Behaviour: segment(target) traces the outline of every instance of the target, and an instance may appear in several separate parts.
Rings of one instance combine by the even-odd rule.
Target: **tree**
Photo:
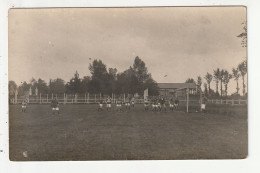
[[[211,89],[210,84],[212,80],[213,76],[209,73],[207,71],[207,73],[204,78],[207,82],[208,88],[208,92],[210,96],[211,93]]]
[[[117,76],[117,69],[115,68],[109,68],[109,69],[108,73],[111,78],[115,80],[116,80]]]
[[[187,83],[196,83],[194,79],[193,78],[189,78],[184,82]]]
[[[18,88],[18,94],[21,95],[28,95],[29,94],[29,90],[31,86],[32,88],[32,85],[27,83],[25,80]]]
[[[73,78],[70,79],[70,83],[69,81],[66,85],[66,92],[69,93],[77,94],[81,93],[81,80],[80,80],[78,72],[76,71]]]
[[[207,88],[207,83],[204,83],[204,92],[207,97],[208,93],[208,88],[207,90],[208,86]]]
[[[219,94],[218,89],[219,80],[220,76],[219,78],[220,74],[220,70],[218,67],[215,71],[214,69],[213,76],[214,80],[216,84],[216,94],[218,95]]]
[[[91,75],[91,80],[89,83],[89,92],[94,93],[103,93],[107,94],[109,93],[108,80],[108,74],[106,66],[101,60],[96,60],[96,59],[90,64],[89,65],[89,69],[92,76]]]
[[[9,95],[10,97],[11,95],[14,96],[17,89],[17,85],[14,81],[10,80],[12,81],[9,81],[8,85]]]
[[[243,96],[245,96],[245,86],[246,88],[245,84],[245,80],[244,82],[245,78],[244,80],[246,73],[247,75],[247,64],[246,60],[242,62],[238,65],[238,69],[242,78],[243,86]]]
[[[92,64],[89,64],[89,68],[91,75],[92,73],[92,78],[99,78],[107,74],[107,70],[106,65],[100,60],[95,60],[97,59],[93,60]]]
[[[118,74],[117,87],[116,92],[117,94],[124,93],[136,94],[134,93],[138,92],[138,80],[132,67],[131,67],[127,70],[126,70],[122,73]]]
[[[158,88],[157,84],[153,79],[150,73],[148,73],[148,70],[144,62],[137,56],[135,59],[132,68],[130,65],[129,69],[126,70],[122,73],[118,74],[117,79],[117,86],[118,84],[117,92],[134,94],[137,93],[140,95],[143,95],[144,90],[148,88],[149,94],[153,95],[157,95],[158,93]]]
[[[237,91],[237,96],[239,93],[239,86],[238,81],[240,77],[239,71],[237,67],[236,70],[234,67],[232,70],[234,80],[236,81],[237,85],[236,89]]]
[[[38,82],[35,82],[33,87],[35,91],[36,86],[38,90],[38,93],[45,94],[47,94],[49,91],[49,89],[46,82],[40,78],[36,81]]]
[[[65,81],[63,79],[59,78],[53,80],[51,79],[49,84],[50,92],[51,93],[56,94],[60,94],[65,93],[66,89],[65,88]]]
[[[229,72],[225,70],[223,76],[224,76],[223,81],[225,88],[225,96],[227,96],[228,84],[229,82],[232,77],[231,73],[230,75]]]
[[[149,76],[147,68],[145,65],[145,63],[137,56],[134,61],[133,68],[133,69],[135,73],[139,83],[143,83],[147,80]]]
[[[156,82],[153,80],[151,76],[150,75],[149,79],[146,80],[144,84],[144,89],[148,88],[148,92],[150,96],[151,95],[155,96],[159,94],[159,88]]]
[[[80,89],[81,93],[85,93],[88,92],[89,86],[90,80],[91,82],[91,77],[87,76],[84,76],[82,80],[81,79]]]
[[[224,76],[224,70],[222,70],[224,69],[220,70],[219,76],[220,86],[220,93],[221,93],[220,95],[222,98],[223,94],[223,87],[222,87]]]
[[[117,69],[115,68],[109,68],[108,73],[108,92],[111,93],[115,93],[116,91],[116,87],[117,73]]]
[[[243,27],[243,32],[238,35],[237,37],[238,37],[242,38],[242,42],[241,43],[242,47],[247,47],[247,22],[244,22],[242,23]]]
[[[197,83],[198,91],[201,91],[202,79],[199,75],[197,78]]]

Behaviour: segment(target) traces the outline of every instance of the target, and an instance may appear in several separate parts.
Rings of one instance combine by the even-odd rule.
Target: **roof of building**
[[[177,89],[182,88],[191,88],[195,89],[196,88],[196,84],[194,83],[157,83],[159,88],[162,89],[169,89],[176,88],[174,89],[179,88]]]

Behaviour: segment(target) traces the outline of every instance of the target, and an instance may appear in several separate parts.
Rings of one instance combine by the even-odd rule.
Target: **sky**
[[[90,75],[88,68],[89,64],[94,59],[101,59],[108,67],[117,68],[120,73],[132,65],[135,57],[139,56],[145,63],[154,80],[160,83],[179,83],[184,82],[188,78],[196,78],[201,75],[205,83],[204,77],[208,71],[211,75],[214,69],[218,68],[227,70],[231,73],[233,68],[245,59],[246,55],[246,48],[241,47],[241,39],[237,37],[242,31],[243,26],[241,25],[246,19],[246,7],[159,7],[155,8],[62,8],[40,9],[10,9],[9,14],[9,80],[14,80],[18,85],[23,81],[28,81],[33,77],[36,79],[41,78],[47,82],[51,79],[59,77],[67,81],[72,78],[76,69],[81,77]],[[235,92],[235,81],[231,80],[228,92],[231,93]],[[242,91],[242,80],[240,80],[240,91]],[[216,88],[213,81],[210,88]]]

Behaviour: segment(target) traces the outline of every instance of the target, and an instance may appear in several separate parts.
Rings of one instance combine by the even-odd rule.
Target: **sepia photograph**
[[[245,159],[248,155],[248,100],[247,35],[247,8],[243,6],[215,6],[191,7],[152,7],[84,8],[14,8],[9,10],[8,19],[8,82],[9,124],[9,160],[14,161],[70,161],[113,160],[182,160],[205,159]]]

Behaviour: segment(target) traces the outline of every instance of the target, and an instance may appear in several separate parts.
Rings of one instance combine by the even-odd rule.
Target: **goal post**
[[[180,110],[182,110],[187,113],[195,111],[201,111],[201,104],[204,97],[204,93],[201,90],[199,91],[194,92],[193,88],[188,88],[184,87],[186,88],[171,89],[169,93],[171,93],[165,97],[169,98],[167,99],[174,98],[174,99],[178,98],[179,102]]]

